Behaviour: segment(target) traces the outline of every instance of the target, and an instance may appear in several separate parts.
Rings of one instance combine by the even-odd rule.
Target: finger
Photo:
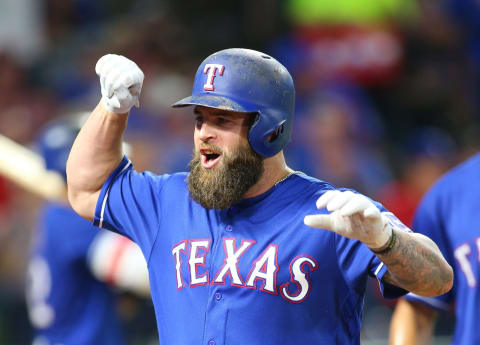
[[[103,56],[97,61],[96,67],[95,65],[95,70],[98,75],[104,74],[107,65],[112,65],[112,61],[114,61],[118,56],[114,54],[108,54]]]
[[[142,70],[137,66],[137,72],[136,81],[134,82],[138,83],[143,84],[144,78],[144,74]]]
[[[139,91],[141,90],[141,86],[143,83],[144,75],[142,71],[140,70],[136,64],[132,64],[131,66],[125,68],[125,72],[123,76],[122,74],[121,81],[122,85],[128,88],[134,88],[132,87],[138,88],[138,92]]]
[[[120,108],[121,106],[120,102],[116,95],[113,95],[113,96],[109,98],[109,102],[112,107],[115,108]]]
[[[316,205],[316,206],[318,209],[325,208],[329,201],[333,198],[340,192],[335,190],[334,190],[330,190],[326,192],[317,200]]]
[[[105,76],[101,75],[100,76],[100,82],[101,92],[102,96],[107,96],[107,92],[105,86]]]
[[[123,68],[119,68],[116,70],[112,70],[107,76],[105,80],[105,88],[107,92],[107,97],[111,97],[114,91],[119,88],[121,83],[122,73],[124,73],[124,69]]]
[[[128,71],[119,78],[119,83],[126,88],[130,88],[133,84],[134,86],[134,79],[132,75],[131,71]]]
[[[95,71],[97,75],[101,75],[102,70],[106,60],[108,59],[108,55],[104,55],[98,60],[95,66]]]
[[[142,82],[141,79],[141,75],[144,75],[138,73],[138,67],[133,67],[131,64],[123,66],[117,71],[115,73],[112,77],[113,87],[114,90],[121,87],[128,88],[138,86],[140,86]]]
[[[101,70],[102,75],[105,75],[107,80],[111,80],[112,78],[114,79],[118,77],[118,75],[127,69],[127,64],[122,60],[126,59],[120,56],[115,56],[106,62],[102,68],[102,72]]]
[[[371,206],[366,209],[363,213],[363,216],[366,218],[375,218],[380,216],[380,211],[376,206],[372,204]]]
[[[135,64],[135,66],[132,70],[132,84],[138,84],[142,85],[144,80],[144,74],[142,70]]]
[[[362,212],[369,207],[371,203],[364,197],[358,194],[356,194],[344,205],[340,211],[341,216],[350,216],[357,213]]]
[[[318,215],[308,215],[304,217],[304,224],[315,228],[321,228],[329,230],[333,230],[334,223],[333,218],[328,214],[320,214]]]
[[[130,93],[129,93],[128,89],[124,88],[125,87],[121,87],[117,89],[116,88],[115,93],[116,99],[119,100],[125,101],[129,99],[129,97],[131,97]]]
[[[346,191],[344,192],[340,192],[333,198],[328,202],[327,206],[327,210],[331,211],[332,212],[340,209],[346,204],[354,197],[354,193],[350,191]]]
[[[133,96],[139,96],[141,92],[141,85],[137,84],[134,84],[128,88],[130,92]]]

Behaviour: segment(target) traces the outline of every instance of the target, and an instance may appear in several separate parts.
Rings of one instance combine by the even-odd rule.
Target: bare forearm
[[[113,170],[117,167],[123,156],[122,147],[122,135],[126,127],[127,121],[127,114],[120,115],[108,112],[100,103],[94,110],[82,128],[73,145],[67,164],[67,178],[69,197],[70,202],[76,211],[85,218],[92,218],[93,216],[98,194],[103,184]]]
[[[396,230],[397,240],[393,248],[388,253],[377,255],[388,268],[388,272],[384,277],[384,281],[403,288],[416,294],[424,296],[435,296],[443,294],[450,290],[453,283],[453,270],[443,257],[435,243],[423,235]]]
[[[432,343],[432,337],[436,312],[432,309],[426,306],[420,304],[407,301],[403,299],[399,299],[391,319],[389,343],[391,345],[428,345]]]

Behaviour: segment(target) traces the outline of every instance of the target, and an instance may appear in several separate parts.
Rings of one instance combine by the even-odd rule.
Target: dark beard
[[[229,155],[223,155],[222,161],[218,162],[216,167],[209,170],[202,167],[201,162],[201,156],[199,152],[194,151],[193,157],[189,164],[190,169],[190,173],[187,180],[191,198],[207,209],[225,209],[230,207],[241,200],[250,187],[257,183],[263,173],[263,158],[251,149],[249,145],[241,148]],[[217,152],[221,152],[219,148],[210,146]]]

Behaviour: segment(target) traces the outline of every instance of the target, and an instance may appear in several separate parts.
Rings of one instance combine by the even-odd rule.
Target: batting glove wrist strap
[[[396,232],[389,226],[390,230],[391,228],[391,233],[389,239],[385,245],[379,248],[374,249],[372,248],[369,249],[376,254],[385,254],[391,250],[394,246],[396,242],[397,238]]]

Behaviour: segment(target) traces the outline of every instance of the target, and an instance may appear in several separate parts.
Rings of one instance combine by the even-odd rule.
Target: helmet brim
[[[220,109],[229,111],[240,112],[252,112],[251,109],[241,104],[230,99],[225,97],[207,94],[201,95],[193,95],[185,98],[173,104],[172,103],[172,107],[181,107],[197,105]]]

